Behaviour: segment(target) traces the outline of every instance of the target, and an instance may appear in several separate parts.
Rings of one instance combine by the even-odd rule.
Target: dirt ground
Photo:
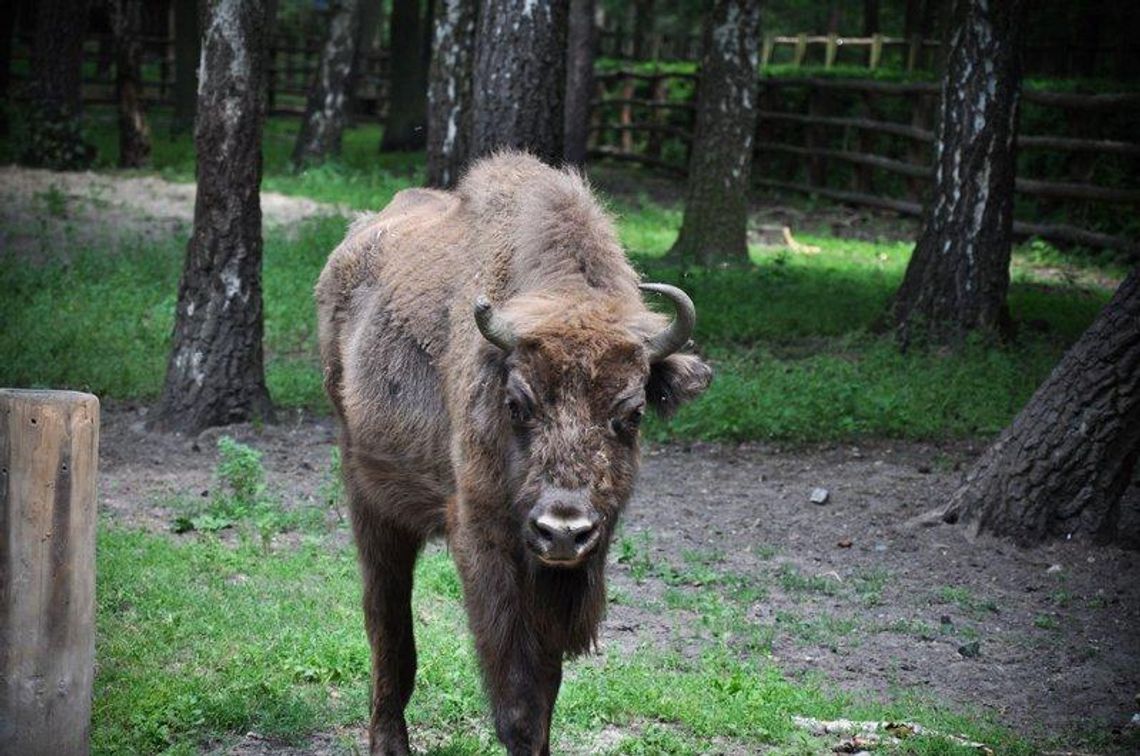
[[[758,445],[651,446],[645,450],[640,486],[625,518],[624,535],[645,548],[644,564],[684,566],[696,554],[718,573],[745,576],[767,592],[749,608],[749,621],[771,628],[773,660],[790,675],[816,675],[859,697],[884,698],[910,692],[950,709],[982,713],[1032,738],[1123,729],[1140,707],[1140,554],[1069,540],[1026,551],[986,537],[970,540],[958,528],[912,528],[907,521],[944,501],[981,445],[966,442],[941,445],[877,441],[803,449]],[[0,254],[42,255],[41,228],[53,234],[188,235],[194,187],[156,179],[56,173],[0,167]],[[101,445],[100,505],[110,520],[169,534],[175,497],[209,496],[216,459],[216,430],[191,439],[150,434],[143,429],[146,407],[110,401],[104,405]],[[292,506],[318,501],[327,472],[334,431],[331,419],[295,414],[259,431],[243,425],[224,431],[262,450],[271,485]],[[671,623],[682,614],[650,611],[664,589],[659,579],[637,580],[634,565],[615,560],[609,568],[610,591],[625,598],[612,604],[600,636],[604,645],[631,648],[643,643],[682,643],[694,653],[704,641],[698,615],[681,628]],[[302,198],[261,195],[267,224],[284,224],[337,209]],[[838,210],[824,225],[880,229],[892,219],[864,222]],[[252,734],[234,752],[255,754],[279,749]],[[324,733],[301,752],[326,752],[336,736]],[[823,505],[808,500],[816,487],[829,491]],[[771,221],[797,221],[777,214]]]
[[[1135,578],[1140,554],[1069,541],[1026,551],[984,536],[973,541],[952,527],[916,528],[906,521],[944,501],[979,447],[968,443],[941,445],[891,442],[790,449],[761,445],[652,446],[646,449],[639,487],[625,518],[624,535],[648,548],[648,563],[684,566],[695,554],[709,556],[716,572],[749,577],[768,592],[749,609],[749,621],[773,627],[773,660],[790,675],[816,674],[859,697],[882,699],[908,691],[949,709],[983,714],[1027,736],[1044,737],[1123,728],[1137,709],[1140,677],[1140,582]],[[190,440],[145,432],[145,408],[113,404],[104,409],[101,445],[101,506],[113,521],[169,533],[174,496],[209,496],[218,430]],[[294,415],[259,431],[241,425],[225,431],[263,451],[270,484],[293,506],[318,501],[335,432],[330,419]],[[631,565],[617,562],[616,551],[609,570],[611,592],[624,598],[611,606],[601,634],[602,644],[631,649],[643,643],[684,643],[694,654],[705,640],[697,614],[688,627],[673,624],[679,614],[649,611],[664,589],[659,579],[634,580]],[[810,494],[819,487],[829,490],[826,504],[812,504]],[[810,628],[839,627],[833,634]]]

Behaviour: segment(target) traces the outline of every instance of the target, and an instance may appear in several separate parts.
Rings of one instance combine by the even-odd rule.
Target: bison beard
[[[563,659],[591,649],[605,605],[604,562],[616,522],[631,495],[638,464],[638,426],[646,403],[665,416],[706,389],[712,372],[698,357],[682,352],[693,329],[694,311],[688,297],[670,285],[640,284],[617,241],[612,224],[579,174],[551,169],[528,155],[508,151],[476,164],[454,192],[410,190],[399,193],[383,211],[355,222],[323,270],[316,291],[324,382],[338,418],[344,474],[363,578],[365,619],[373,657],[370,738],[372,753],[408,753],[405,713],[417,666],[410,605],[414,562],[426,538],[446,536],[463,582],[465,604],[499,738],[511,753],[546,753]],[[672,322],[646,309],[639,288],[666,296],[677,310]]]

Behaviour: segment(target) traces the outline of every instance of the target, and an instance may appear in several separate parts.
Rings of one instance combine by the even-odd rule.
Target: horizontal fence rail
[[[769,189],[807,193],[839,201],[919,216],[932,181],[939,85],[933,82],[892,82],[814,77],[767,77],[762,79],[756,140],[755,184]],[[1107,186],[1097,182],[1096,169],[1119,168],[1120,160],[1137,162],[1124,176],[1140,174],[1140,143],[1095,133],[1101,121],[1135,122],[1140,115],[1140,93],[1090,94],[1025,90],[1022,101],[1044,114],[1037,121],[1067,124],[1081,135],[1022,133],[1016,142],[1022,155],[1032,159],[1035,154],[1071,169],[1077,175],[1026,173],[1016,179],[1015,194],[1027,202],[1034,217],[1057,215],[1082,217],[1081,209],[1095,207],[1100,213],[1132,215],[1140,203],[1140,188],[1131,177]],[[671,82],[693,87],[693,74],[608,71],[598,76],[591,131],[591,156],[640,163],[678,175],[685,174],[695,118],[695,97],[679,99],[667,97]],[[1057,242],[1113,248],[1140,255],[1136,239],[1088,228],[1073,222],[1032,222],[1018,218],[1014,232]],[[835,186],[837,173],[851,185]]]

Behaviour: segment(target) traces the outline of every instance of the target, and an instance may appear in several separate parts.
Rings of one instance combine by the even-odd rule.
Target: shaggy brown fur
[[[381,213],[358,220],[330,257],[316,288],[325,385],[340,421],[343,467],[365,587],[364,607],[373,656],[373,699],[370,733],[373,753],[407,753],[407,732],[403,712],[412,691],[416,664],[410,605],[413,565],[425,538],[446,534],[463,582],[466,607],[494,714],[497,734],[511,753],[546,753],[563,658],[590,649],[605,605],[604,562],[613,528],[632,491],[638,464],[638,423],[646,400],[664,414],[705,390],[712,373],[695,355],[675,354],[651,365],[645,343],[666,321],[646,309],[611,222],[579,175],[551,169],[525,154],[503,153],[476,164],[454,192],[403,190]],[[597,536],[573,563],[545,561],[533,523],[538,510],[591,515]],[[509,354],[482,337],[472,314],[477,296],[485,295],[520,338]]]

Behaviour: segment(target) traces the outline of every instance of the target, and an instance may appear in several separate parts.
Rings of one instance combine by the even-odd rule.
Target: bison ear
[[[651,365],[650,374],[646,388],[646,397],[648,402],[662,418],[666,419],[672,416],[681,405],[697,397],[709,386],[713,374],[711,368],[697,356],[690,354],[673,354],[661,361]]]

